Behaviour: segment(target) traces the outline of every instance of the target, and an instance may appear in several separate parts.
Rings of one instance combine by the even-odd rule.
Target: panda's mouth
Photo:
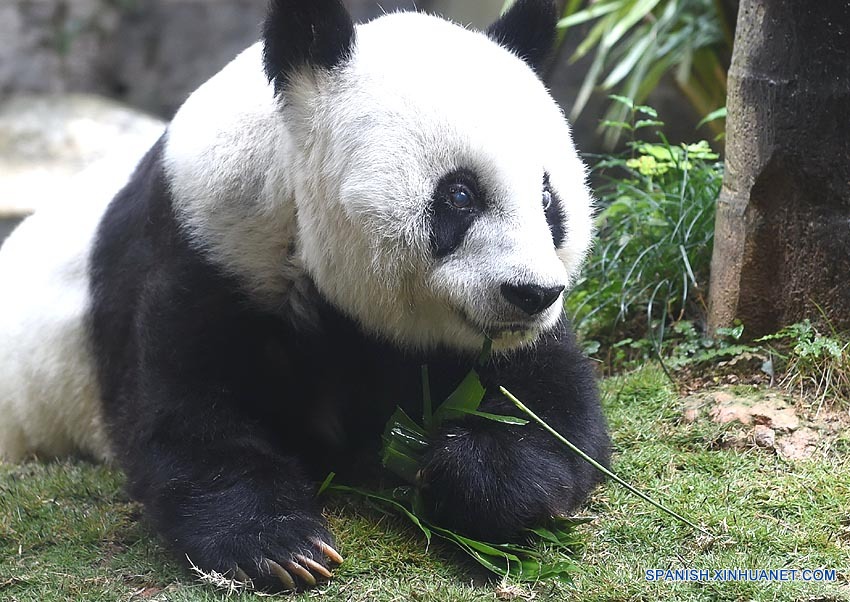
[[[490,328],[484,332],[492,339],[521,337],[525,337],[532,333],[536,333],[538,328],[528,325],[508,324],[506,325],[499,325],[490,327]]]
[[[524,341],[536,337],[543,326],[536,321],[530,322],[493,322],[488,324],[484,324],[473,318],[466,312],[459,308],[457,312],[468,327],[494,341]]]

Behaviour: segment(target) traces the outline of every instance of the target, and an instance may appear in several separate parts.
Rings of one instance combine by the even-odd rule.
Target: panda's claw
[[[296,558],[299,563],[313,573],[317,574],[325,579],[331,579],[333,575],[328,569],[319,563],[303,555],[297,555]]]
[[[332,547],[328,544],[321,541],[316,541],[317,545],[324,555],[330,560],[336,564],[343,564],[343,557]]]
[[[286,589],[295,591],[296,587],[296,583],[291,574],[278,563],[270,559],[266,559],[266,563],[269,570],[283,585]]]
[[[316,585],[317,583],[316,579],[312,573],[304,567],[293,561],[287,561],[285,564],[287,570],[292,574],[296,576],[304,582],[307,586],[312,587]]]

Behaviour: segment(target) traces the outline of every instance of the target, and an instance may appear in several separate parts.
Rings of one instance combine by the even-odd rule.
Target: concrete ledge
[[[54,96],[17,95],[0,102],[0,240],[25,217],[40,207],[63,200],[72,182],[80,174],[102,163],[131,165],[138,161],[164,130],[164,122],[109,100],[92,95],[71,94]]]

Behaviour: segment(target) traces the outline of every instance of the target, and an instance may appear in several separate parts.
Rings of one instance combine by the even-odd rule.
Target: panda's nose
[[[517,307],[530,316],[538,314],[552,305],[557,299],[565,287],[564,286],[544,287],[532,284],[513,284],[505,283],[501,285],[501,292],[505,299],[513,305]]]

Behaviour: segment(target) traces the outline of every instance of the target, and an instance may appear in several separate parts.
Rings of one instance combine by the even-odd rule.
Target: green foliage
[[[646,511],[645,504],[619,487],[606,486],[593,501],[590,509],[605,518],[588,526],[595,528],[575,580],[578,600],[598,602],[644,600],[724,602],[740,601],[847,600],[848,569],[846,539],[836,535],[836,525],[844,525],[850,500],[850,459],[844,434],[842,444],[822,445],[816,460],[791,463],[776,454],[753,447],[744,449],[719,446],[718,441],[739,427],[703,419],[691,423],[682,421],[682,402],[673,386],[657,365],[647,365],[639,370],[603,381],[604,402],[617,452],[614,461],[618,473],[646,490],[661,491],[686,513],[694,515],[713,533],[713,537],[694,537],[691,531],[674,524],[661,528],[658,514]],[[659,568],[794,567],[803,565],[838,568],[839,578],[833,583],[764,583],[646,582],[641,569]],[[747,388],[741,387],[736,394],[744,396]]]
[[[732,328],[719,328],[713,337],[708,336],[697,328],[691,320],[684,319],[673,323],[667,330],[662,344],[659,348],[654,341],[645,338],[635,339],[629,337],[615,342],[608,350],[608,361],[611,366],[620,369],[629,369],[641,364],[647,360],[660,358],[666,368],[678,369],[690,366],[707,366],[747,354],[766,357],[765,351],[762,347],[742,342],[743,324]]]
[[[664,361],[668,367],[673,368],[711,363],[740,356],[747,353],[760,355],[764,352],[761,347],[743,343],[741,340],[744,330],[743,324],[739,324],[731,328],[721,328],[712,336],[707,336],[698,330],[690,320],[682,320],[671,326],[664,348],[668,350]]]
[[[715,203],[722,181],[722,165],[706,141],[672,146],[659,134],[657,141],[631,140],[626,154],[602,157],[595,167],[595,173],[604,183],[597,189],[601,210],[597,217],[598,239],[593,253],[582,275],[567,300],[567,309],[584,341],[604,341],[610,345],[622,340],[620,347],[647,338],[658,349],[669,325],[686,317],[689,309],[703,309],[714,231]],[[615,96],[615,101],[627,108],[629,121],[613,122],[611,126],[628,132],[634,137],[644,129],[659,124],[655,110]]]
[[[399,407],[387,423],[383,437],[382,465],[408,485],[380,491],[333,484],[334,474],[329,475],[319,489],[319,495],[328,490],[361,496],[375,503],[381,508],[406,518],[422,532],[429,543],[436,536],[459,547],[481,565],[496,574],[516,582],[535,582],[546,579],[555,579],[569,583],[576,566],[568,557],[581,546],[573,528],[585,521],[554,517],[547,526],[529,530],[530,544],[491,543],[472,539],[429,522],[418,488],[419,473],[423,455],[434,432],[443,422],[471,415],[513,426],[526,426],[530,421],[512,416],[496,415],[479,411],[485,392],[475,369],[471,370],[460,384],[433,413],[427,367],[423,366],[423,427]],[[499,390],[523,413],[562,443],[570,451],[605,475],[648,503],[694,529],[705,533],[701,527],[645,494],[593,459],[551,427],[505,388]],[[561,553],[554,562],[540,550],[541,544]],[[478,364],[488,360],[492,343],[487,339]]]
[[[418,473],[431,435],[443,422],[471,415],[509,425],[524,426],[529,421],[515,416],[502,416],[479,411],[485,392],[476,370],[472,369],[445,401],[433,413],[427,367],[423,365],[423,425],[419,424],[398,407],[387,423],[383,436],[382,463],[385,468],[407,484],[393,489],[376,491],[334,484],[331,474],[320,487],[320,493],[327,490],[363,496],[383,509],[407,518],[422,532],[429,543],[436,536],[458,547],[481,565],[494,573],[517,582],[532,582],[552,578],[568,582],[576,564],[568,558],[580,545],[574,533],[574,527],[581,522],[570,519],[554,519],[548,527],[533,530],[528,534],[533,540],[530,545],[495,543],[476,540],[429,522],[418,488]],[[478,363],[482,363],[489,358],[492,342],[486,340]],[[555,560],[543,553],[544,545],[561,553]]]
[[[704,115],[726,103],[726,70],[731,56],[733,15],[727,15],[720,0],[572,0],[567,3],[559,26],[563,32],[582,24],[593,23],[570,60],[575,61],[595,50],[594,58],[577,96],[571,115],[575,120],[584,108],[594,88],[609,92],[616,89],[623,96],[643,102],[666,74],[673,72],[676,84],[699,114]],[[608,121],[623,121],[629,112],[622,104],[613,103],[604,117]],[[613,145],[621,135],[621,131],[608,129],[605,138],[607,144]],[[717,134],[723,130],[714,122]]]
[[[850,403],[850,339],[834,331],[827,334],[823,333],[807,318],[806,320],[785,327],[775,334],[759,338],[758,342],[768,343],[773,351],[784,364],[781,370],[784,374],[780,381],[780,385],[793,392],[797,392],[802,396],[810,396],[823,402],[840,402],[844,404]]]
[[[572,586],[553,580],[523,586],[484,579],[452,549],[435,538],[427,549],[417,529],[356,496],[334,496],[325,505],[329,524],[345,557],[333,580],[313,591],[273,598],[249,592],[232,595],[195,580],[166,550],[140,516],[140,509],[121,493],[123,478],[117,469],[80,462],[0,464],[0,601],[37,602],[140,600],[179,602],[261,602],[266,600],[376,602],[492,602],[497,599],[601,602],[636,600],[688,602],[806,600],[848,600],[847,511],[850,506],[850,433],[841,432],[834,444],[822,446],[816,460],[791,463],[774,453],[717,446],[717,439],[731,427],[707,421],[681,422],[682,403],[666,376],[654,365],[603,382],[604,404],[613,436],[616,472],[644,490],[661,492],[685,513],[696,517],[714,536],[694,536],[693,530],[668,521],[626,490],[609,483],[598,489],[585,510],[599,518],[575,528],[586,547],[572,574]],[[697,568],[710,570],[731,567],[792,568],[826,567],[838,569],[837,582],[767,584],[762,582],[680,583],[645,581],[642,570],[653,568]],[[541,544],[548,563],[563,559],[546,544]]]
[[[571,582],[571,575],[576,569],[576,564],[569,556],[582,548],[581,539],[574,530],[576,526],[585,523],[587,519],[557,518],[548,527],[531,530],[530,535],[536,536],[535,541],[529,544],[490,543],[466,537],[458,533],[432,524],[425,518],[417,492],[409,485],[390,490],[374,491],[360,488],[334,484],[328,480],[324,488],[335,492],[360,496],[374,503],[378,509],[392,512],[409,520],[424,536],[427,543],[435,536],[456,546],[489,571],[516,582],[536,582],[547,579],[556,579],[566,583]],[[559,556],[553,556],[552,551],[559,552]]]

